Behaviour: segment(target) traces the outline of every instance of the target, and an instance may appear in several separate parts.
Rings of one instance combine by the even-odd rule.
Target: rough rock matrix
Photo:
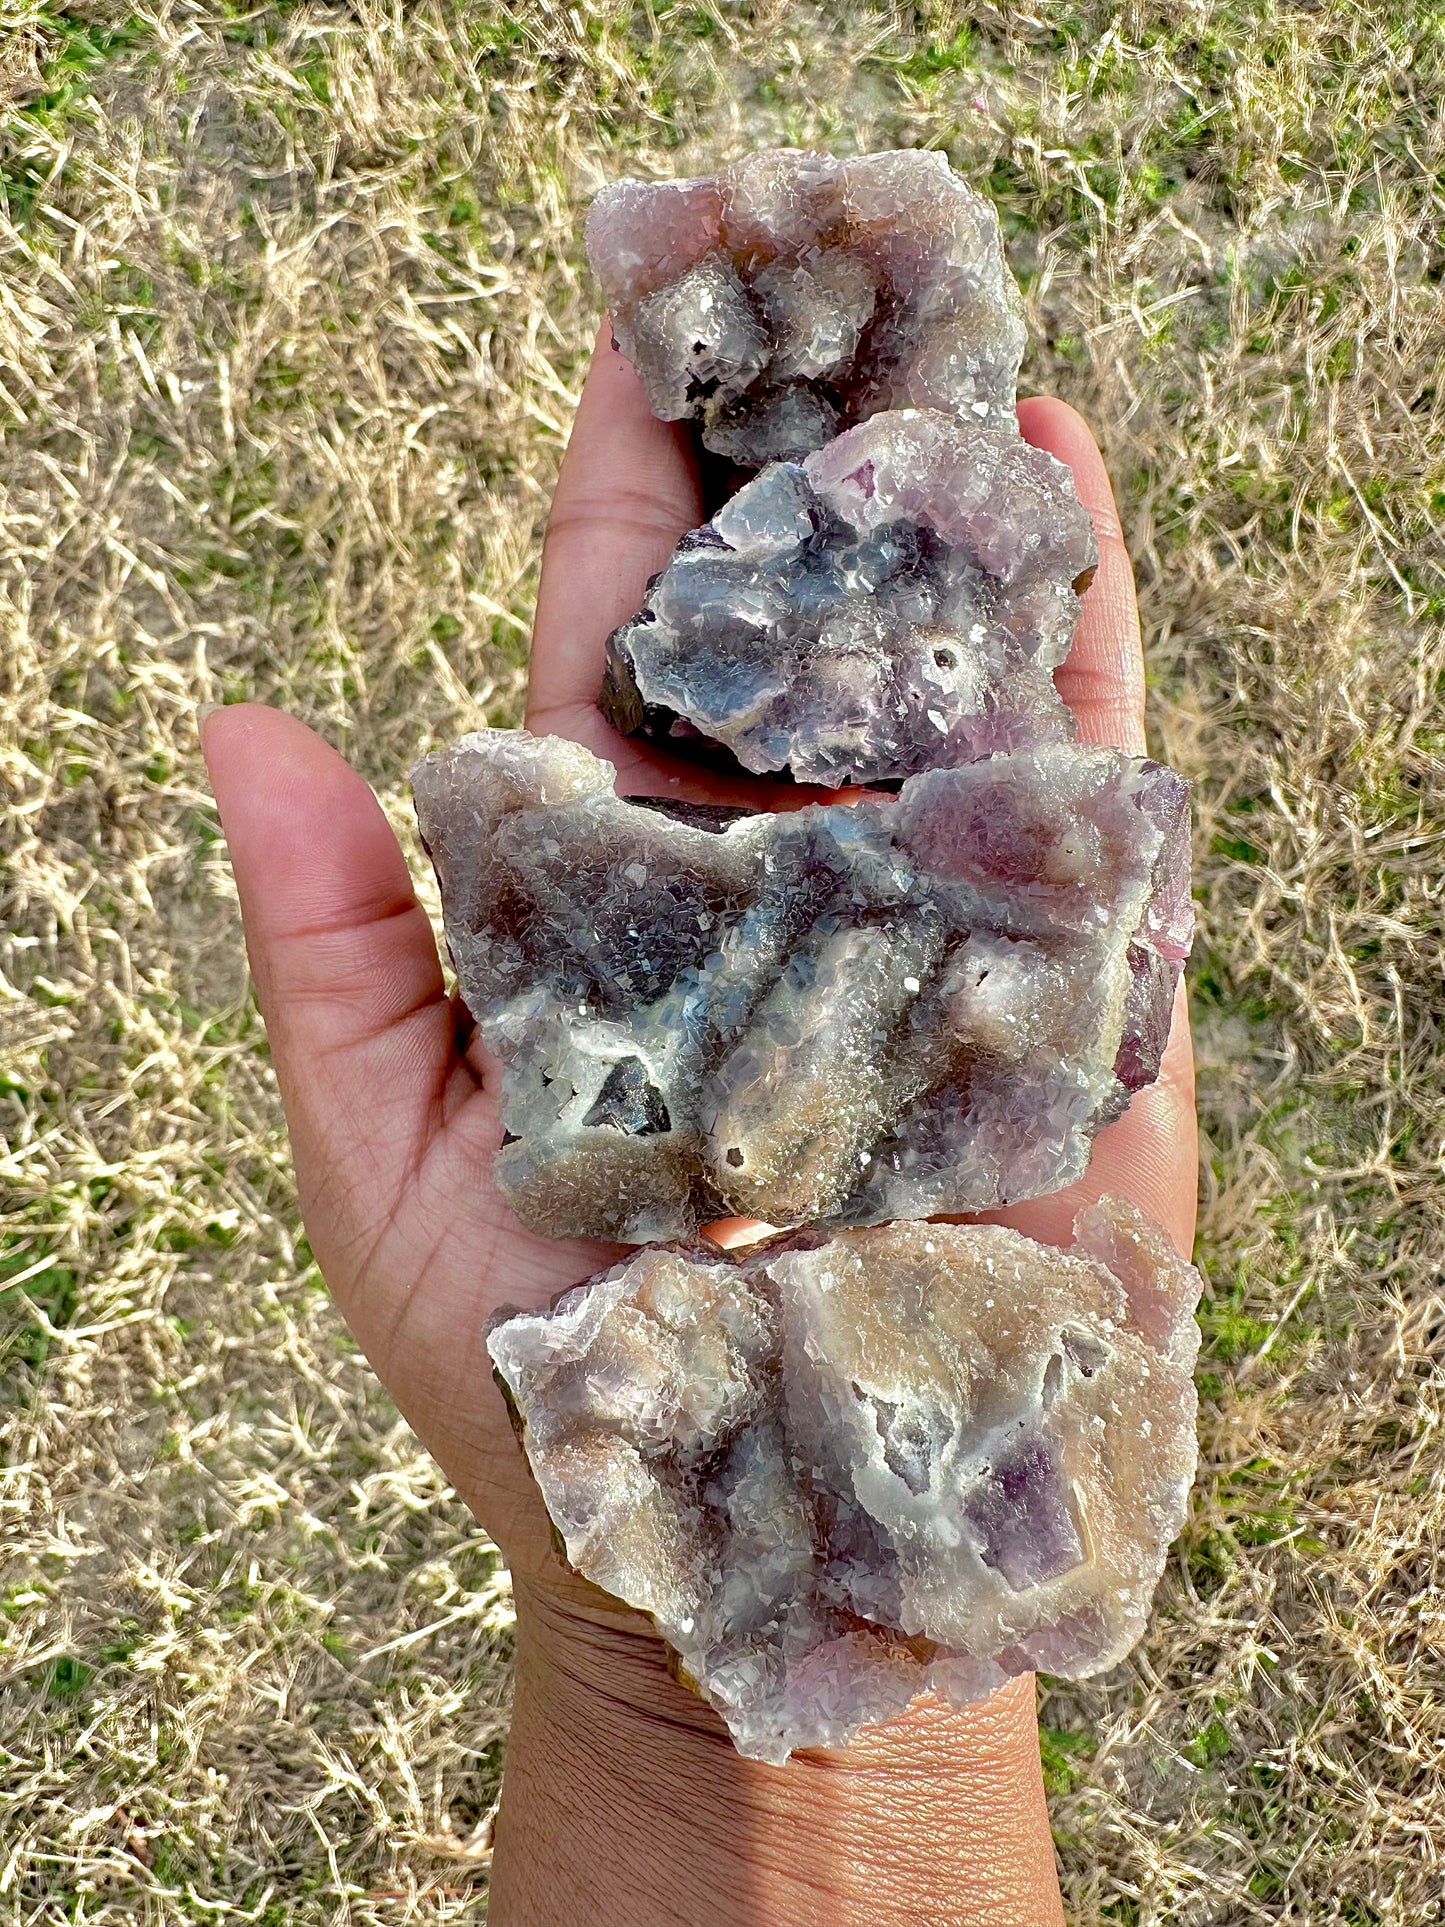
[[[638,1242],[681,1238],[716,1218],[737,1214],[775,1225],[863,1223],[977,1210],[1055,1190],[1082,1175],[1091,1138],[1159,1068],[1178,974],[1191,939],[1186,784],[1160,765],[1074,742],[1055,742],[911,778],[896,797],[768,815],[615,797],[612,767],[575,743],[513,731],[482,731],[419,764],[413,778],[421,831],[439,874],[450,947],[465,1000],[505,1071],[499,1185],[525,1223],[553,1236],[598,1235]]]
[[[602,709],[617,726],[672,748],[828,786],[887,782],[1004,750],[1071,737],[1073,724],[1050,675],[1067,654],[1098,550],[1068,467],[1009,430],[916,410],[879,414],[800,463],[774,463],[732,497],[709,524],[683,538],[667,568],[653,580],[643,610],[610,637]]]
[[[1115,1664],[1138,1639],[1194,1474],[1198,1275],[1132,1207],[1107,1199],[1080,1214],[1069,1254],[1000,1228],[905,1225],[845,1233],[825,1244],[765,1247],[740,1263],[695,1251],[650,1249],[564,1297],[550,1313],[515,1316],[491,1330],[489,1349],[519,1419],[530,1464],[574,1568],[656,1620],[687,1680],[721,1713],[742,1753],[780,1763],[795,1747],[844,1744],[861,1725],[889,1718],[926,1687],[961,1705],[1031,1668],[1081,1678]]]
[[[609,305],[616,342],[636,368],[653,411],[663,419],[697,418],[706,447],[745,467],[802,458],[844,429],[888,408],[931,407],[1010,427],[1025,334],[1016,286],[1004,258],[994,206],[951,172],[942,154],[912,149],[845,160],[791,150],[759,152],[709,178],[653,183],[626,180],[600,193],[587,218],[586,248]]]

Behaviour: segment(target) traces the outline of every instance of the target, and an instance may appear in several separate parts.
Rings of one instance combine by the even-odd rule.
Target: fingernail
[[[196,705],[195,712],[195,719],[198,735],[203,741],[205,724],[210,716],[224,705],[214,702],[203,702]]]

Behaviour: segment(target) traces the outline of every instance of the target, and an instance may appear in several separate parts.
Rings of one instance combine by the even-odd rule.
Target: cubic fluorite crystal
[[[699,418],[705,446],[745,467],[801,458],[843,429],[887,408],[932,407],[1011,427],[1016,379],[1025,339],[1017,288],[1003,258],[997,212],[934,151],[892,151],[848,160],[792,151],[757,152],[710,178],[652,183],[624,181],[600,193],[587,218],[587,250],[611,311],[615,340],[637,369],[652,410],[663,419]]]
[[[1054,1190],[1082,1175],[1092,1135],[1156,1074],[1193,919],[1188,887],[1187,785],[1161,765],[1075,742],[1054,742],[910,778],[897,796],[767,815],[614,796],[612,767],[571,741],[486,730],[419,764],[413,779],[422,835],[439,873],[449,942],[464,998],[504,1070],[500,1187],[527,1225],[554,1236],[597,1235],[637,1242],[681,1238],[714,1219],[735,1214],[777,1225],[864,1223],[974,1211]]]
[[[1069,652],[1084,588],[1098,558],[1093,533],[1067,466],[1009,430],[959,421],[934,410],[879,414],[799,464],[774,463],[731,498],[707,526],[683,538],[667,568],[652,582],[644,609],[610,637],[601,707],[619,728],[693,755],[715,752],[753,772],[787,771],[799,781],[835,786],[886,782],[992,753],[1072,736],[1072,721],[1050,674]]]
[[[888,1718],[927,1688],[960,1705],[1033,1668],[1079,1678],[1116,1664],[1140,1636],[1168,1546],[1181,1527],[1195,1464],[1193,1369],[1200,1277],[1132,1207],[1108,1199],[1081,1212],[1068,1254],[1000,1228],[899,1225],[765,1247],[739,1262],[701,1251],[650,1249],[564,1297],[550,1313],[518,1315],[492,1329],[488,1347],[518,1416],[530,1465],[575,1569],[652,1617],[676,1654],[681,1675],[721,1713],[741,1753],[781,1763],[795,1747],[845,1744],[860,1725]]]

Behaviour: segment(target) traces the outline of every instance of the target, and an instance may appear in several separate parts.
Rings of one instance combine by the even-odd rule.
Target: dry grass
[[[1002,203],[1036,324],[1031,384],[1061,390],[1099,425],[1141,571],[1160,745],[1197,780],[1202,939],[1194,971],[1205,1127],[1205,1472],[1146,1647],[1106,1685],[1048,1695],[1046,1746],[1066,1890],[1079,1923],[1435,1923],[1445,1894],[1445,1290],[1442,944],[1445,394],[1441,387],[1445,17],[1429,5],[1200,0],[898,17],[867,7],[358,1],[350,7],[0,0],[0,752],[5,780],[0,1321],[0,1921],[403,1922],[479,1917],[505,1713],[505,1576],[349,1347],[298,1238],[287,1157],[191,720],[195,701],[255,694],[291,704],[341,741],[403,822],[405,765],[481,716],[514,716],[540,529],[596,306],[578,252],[578,211],[604,177],[705,163],[757,140],[941,144]]]

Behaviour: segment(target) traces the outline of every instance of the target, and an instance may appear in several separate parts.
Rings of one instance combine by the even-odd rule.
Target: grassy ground
[[[408,761],[480,719],[515,717],[540,530],[597,306],[577,245],[580,209],[616,173],[692,169],[759,141],[941,145],[1000,202],[1034,322],[1027,384],[1061,391],[1094,419],[1117,477],[1142,584],[1159,748],[1196,779],[1201,940],[1192,976],[1203,1072],[1204,1472],[1145,1647],[1103,1684],[1047,1692],[1045,1748],[1067,1897],[1079,1923],[1435,1923],[1445,1888],[1445,1354],[1441,860],[1445,848],[1443,300],[1445,18],[1436,4],[1204,0],[892,14],[869,6],[357,0],[352,6],[0,1],[0,762],[4,783],[0,1200],[0,1922],[402,1922],[479,1919],[506,1720],[506,1578],[349,1346],[299,1238],[279,1117],[194,734],[194,703],[250,694],[293,705],[348,749],[403,824]]]

